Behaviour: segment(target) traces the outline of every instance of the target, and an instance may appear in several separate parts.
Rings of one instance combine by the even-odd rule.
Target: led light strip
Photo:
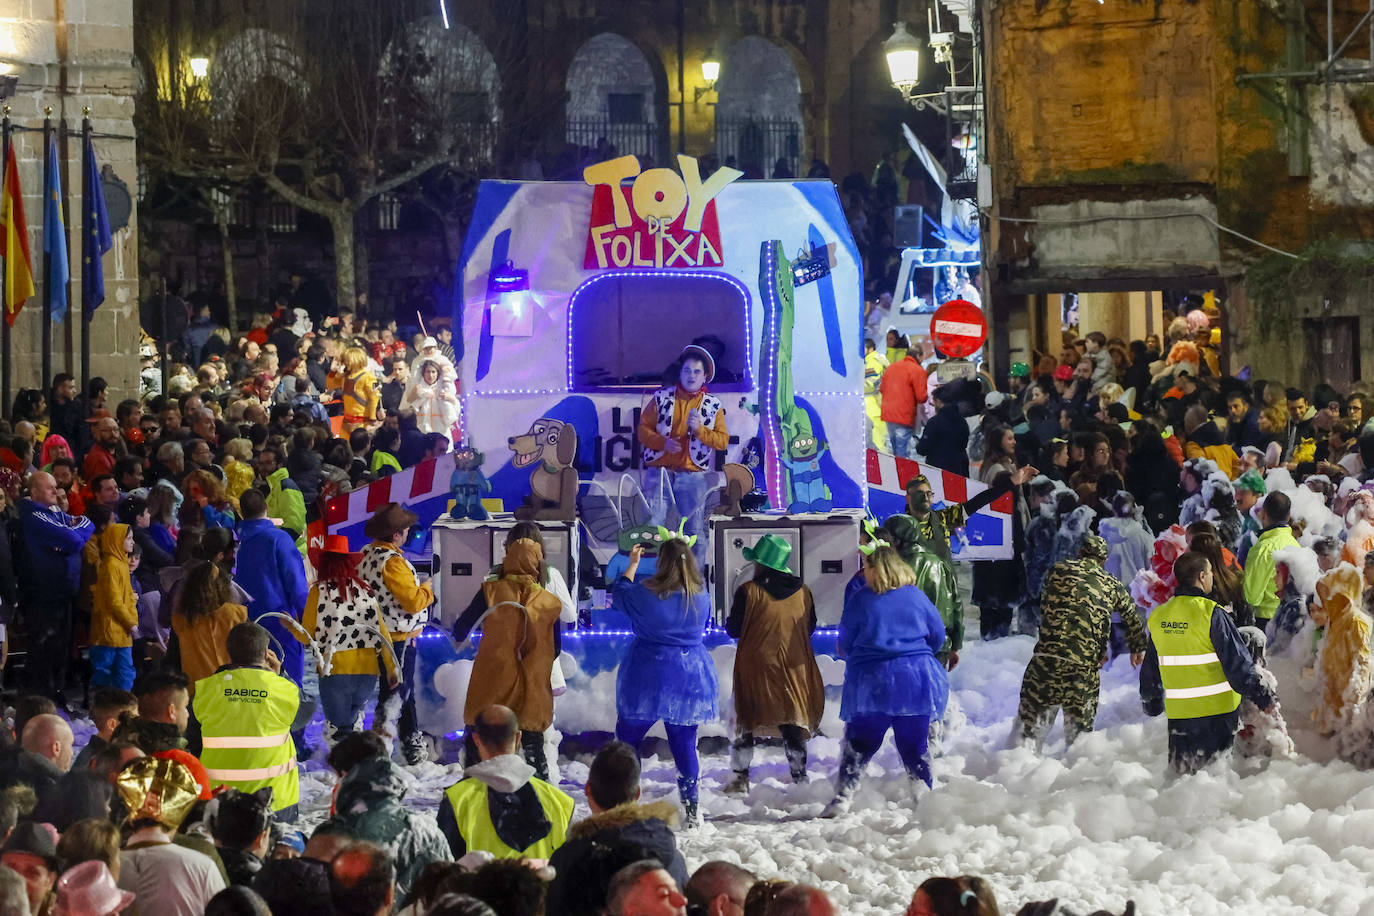
[[[600,640],[620,639],[636,636],[634,630],[618,629],[593,629],[564,630],[561,635],[563,639],[588,640]],[[813,635],[828,637],[838,634],[838,627],[818,627]],[[445,633],[424,632],[415,638],[423,640],[449,639]],[[703,630],[703,636],[714,636],[727,633],[724,628],[708,627]],[[473,635],[472,640],[474,644],[481,641],[481,633]]]

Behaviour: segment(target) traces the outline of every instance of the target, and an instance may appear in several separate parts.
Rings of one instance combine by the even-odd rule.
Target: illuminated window
[[[709,387],[714,391],[750,391],[753,387],[749,294],[743,283],[727,275],[700,271],[644,270],[600,273],[581,285],[569,301],[568,389],[580,392],[650,390],[675,382],[682,348],[693,341],[703,346],[716,357],[716,375]]]

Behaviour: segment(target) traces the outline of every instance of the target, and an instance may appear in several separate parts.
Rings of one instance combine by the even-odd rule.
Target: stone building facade
[[[58,146],[63,190],[67,198],[66,224],[71,276],[68,320],[53,325],[52,371],[81,375],[80,347],[82,168],[81,124],[83,109],[90,108],[97,161],[110,167],[135,198],[138,181],[133,113],[138,77],[133,62],[133,0],[0,0],[0,64],[18,81],[13,97],[4,101],[16,130],[13,136],[25,206],[37,293],[23,308],[13,327],[9,372],[13,392],[22,387],[45,387],[51,380],[41,380],[42,350],[41,345],[44,151],[41,129],[47,107],[55,125],[66,124],[65,137],[59,131]],[[106,298],[93,317],[90,334],[92,363],[88,374],[107,379],[111,401],[138,393],[139,308],[137,214],[133,206],[127,226],[114,234],[113,247],[103,258]]]
[[[1369,75],[1329,86],[1318,78],[1294,80],[1260,75],[1316,70],[1326,56],[1326,0],[1182,0],[1171,2],[1044,0],[982,3],[987,68],[990,190],[986,256],[1002,365],[1035,349],[1059,352],[1057,304],[1061,294],[1079,293],[1080,330],[1099,329],[1131,339],[1159,329],[1161,292],[1216,292],[1222,304],[1223,357],[1233,372],[1248,364],[1263,376],[1308,385],[1324,377],[1344,387],[1374,372],[1374,303],[1368,299],[1374,254],[1359,243],[1374,237],[1374,86]],[[1369,9],[1366,0],[1336,0],[1331,30],[1339,44]],[[1369,72],[1370,39],[1357,31],[1342,64]],[[1272,250],[1307,255],[1315,244],[1337,250],[1304,262]]]

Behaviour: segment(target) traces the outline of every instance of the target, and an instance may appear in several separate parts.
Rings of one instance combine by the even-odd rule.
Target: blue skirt
[[[921,654],[886,659],[849,663],[846,668],[840,715],[842,720],[848,722],[861,715],[876,714],[895,716],[927,716],[934,720],[943,717],[948,698],[948,678],[945,669],[933,655]]]
[[[621,720],[641,722],[663,722],[676,725],[697,725],[718,719],[718,682],[716,669],[708,651],[701,643],[688,647],[657,644],[635,638],[617,672],[617,712]]]

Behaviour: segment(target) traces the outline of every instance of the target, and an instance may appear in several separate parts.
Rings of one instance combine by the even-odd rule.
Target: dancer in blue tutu
[[[644,549],[637,545],[631,550],[628,568],[613,587],[612,608],[627,615],[635,635],[617,674],[617,738],[637,748],[653,724],[662,719],[678,772],[678,786],[688,825],[699,824],[697,727],[718,717],[718,678],[713,662],[701,640],[712,611],[691,547],[695,539],[672,534],[660,547],[656,574],[639,584],[633,580]]]
[[[847,598],[839,627],[838,654],[847,661],[840,714],[846,725],[835,797],[823,814],[830,817],[846,811],[864,768],[880,748],[889,728],[909,777],[931,785],[928,737],[930,722],[943,716],[948,697],[947,672],[936,656],[945,642],[945,629],[937,609],[918,586],[914,573],[887,542],[877,538],[864,547],[864,585]]]

